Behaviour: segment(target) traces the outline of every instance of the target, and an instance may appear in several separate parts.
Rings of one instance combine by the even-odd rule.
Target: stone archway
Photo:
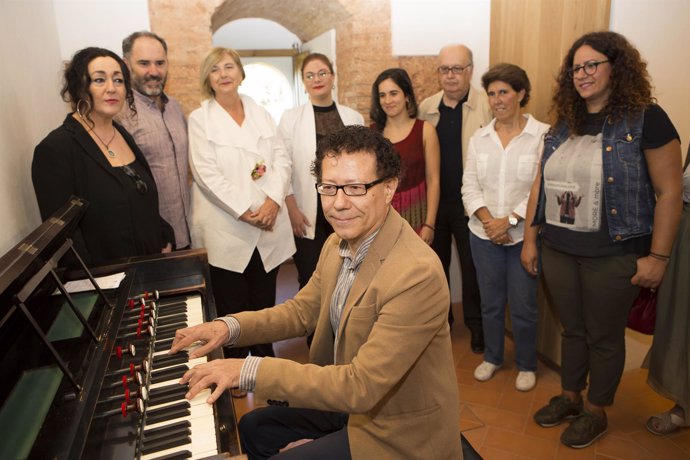
[[[338,0],[321,0],[317,2],[313,0],[292,0],[288,2],[281,0],[225,0],[211,16],[211,29],[213,33],[223,25],[234,20],[248,18],[260,18],[270,20],[282,25],[300,38],[302,42],[308,41],[339,24],[348,20],[351,15]]]
[[[231,20],[254,17],[275,21],[293,32],[303,41],[307,41],[332,28],[336,29],[336,46],[338,65],[338,98],[340,102],[353,108],[366,116],[369,112],[371,84],[382,70],[391,67],[404,67],[411,75],[419,100],[437,90],[437,79],[433,69],[433,57],[408,57],[391,55],[391,21],[389,0],[294,0],[287,2],[280,0],[210,0],[190,2],[180,2],[176,0],[149,0],[149,11],[152,30],[166,39],[169,46],[170,74],[168,91],[180,100],[187,113],[197,108],[200,102],[198,75],[200,62],[211,47],[213,32]]]

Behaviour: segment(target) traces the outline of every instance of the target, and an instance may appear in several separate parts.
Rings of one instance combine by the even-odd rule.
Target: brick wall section
[[[167,92],[179,99],[187,113],[197,108],[201,100],[198,81],[199,67],[202,60],[211,47],[212,23],[218,27],[223,25],[218,18],[258,17],[274,20],[289,29],[304,41],[308,40],[331,28],[336,28],[336,46],[338,70],[337,88],[339,102],[356,109],[368,118],[371,94],[371,85],[379,73],[389,67],[403,67],[408,71],[413,81],[418,101],[439,90],[435,56],[391,56],[390,2],[385,0],[332,0],[327,3],[339,3],[348,14],[339,22],[333,25],[333,16],[342,14],[342,10],[332,5],[328,10],[329,14],[315,14],[316,2],[261,0],[200,0],[149,0],[149,9],[152,30],[166,39],[169,46],[170,75]]]

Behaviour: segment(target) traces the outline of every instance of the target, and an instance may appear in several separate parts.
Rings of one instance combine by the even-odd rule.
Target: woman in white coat
[[[323,214],[315,187],[315,180],[311,173],[311,165],[314,160],[317,142],[322,136],[338,130],[347,125],[363,125],[363,117],[355,111],[334,102],[332,93],[335,77],[332,63],[324,54],[312,53],[307,56],[302,63],[301,72],[304,85],[310,97],[310,102],[304,105],[285,112],[280,120],[279,129],[292,162],[291,190],[286,198],[292,229],[297,250],[294,259],[298,273],[298,281],[301,289],[308,282],[315,268],[323,245],[326,239],[333,231]]]
[[[211,274],[212,290],[217,306],[219,316],[246,310],[256,310],[275,305],[276,278],[279,265],[293,254],[295,249],[290,233],[290,223],[284,201],[289,188],[290,174],[290,161],[271,115],[250,98],[237,92],[245,75],[239,55],[232,49],[214,48],[202,63],[200,80],[202,92],[209,97],[189,117],[190,164],[193,175],[191,229],[193,247],[207,248]],[[272,344],[264,344],[250,347],[253,356],[273,356]],[[225,354],[234,357],[245,357],[248,349],[228,348]]]

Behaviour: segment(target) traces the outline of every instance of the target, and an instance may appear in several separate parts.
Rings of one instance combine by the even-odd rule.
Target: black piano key
[[[170,338],[164,339],[157,339],[154,344],[154,351],[157,352],[169,350],[171,347],[173,340],[174,337]]]
[[[167,420],[173,420],[179,418],[191,416],[190,405],[187,400],[161,408],[152,409],[147,412],[146,420],[146,424],[152,424]]]
[[[158,299],[157,303],[162,304],[173,303],[186,302],[188,298],[189,297],[185,294],[176,294],[178,295],[162,296]]]
[[[174,306],[168,307],[164,309],[159,309],[157,313],[159,317],[163,317],[175,315],[188,312],[188,308],[186,304],[181,304]]]
[[[178,322],[187,322],[188,319],[186,311],[182,313],[178,313],[173,315],[165,316],[159,316],[156,322],[157,327],[159,327]]]
[[[177,326],[177,327],[156,332],[156,341],[160,340],[173,339],[177,330],[188,326],[184,324]]]
[[[152,367],[154,369],[172,365],[184,363],[189,361],[189,356],[187,351],[181,351],[172,355],[158,355],[153,358]]]
[[[187,459],[192,457],[192,453],[190,451],[184,450],[185,451],[181,451],[168,454],[160,457],[156,457],[156,458],[152,460],[182,460]]]
[[[181,298],[174,299],[170,299],[160,300],[156,303],[159,308],[167,308],[182,305],[186,305],[187,303],[187,298],[185,297],[179,297]]]
[[[154,388],[149,391],[149,398],[154,397],[165,395],[165,394],[178,391],[181,388],[188,388],[188,385],[182,385],[175,383],[173,383],[166,386]],[[150,407],[154,404],[149,404]]]
[[[184,320],[180,321],[173,322],[162,325],[156,326],[157,337],[160,332],[174,331],[178,329],[183,328],[189,326],[185,318]]]
[[[143,441],[158,439],[167,436],[171,433],[176,432],[174,433],[184,432],[186,429],[191,428],[191,423],[187,420],[182,420],[171,424],[150,429],[145,429],[143,435]]]
[[[162,393],[158,393],[154,396],[149,395],[149,407],[154,406],[174,401],[180,401],[184,400],[184,396],[188,390],[188,385],[183,385],[175,384],[176,389]]]
[[[144,445],[142,451],[143,455],[154,453],[163,450],[169,449],[175,447],[191,444],[191,435],[182,435],[175,438],[171,439],[162,440],[158,442],[152,442]]]
[[[163,382],[169,380],[180,379],[189,369],[189,365],[183,364],[163,369],[151,371],[151,383],[153,384]]]

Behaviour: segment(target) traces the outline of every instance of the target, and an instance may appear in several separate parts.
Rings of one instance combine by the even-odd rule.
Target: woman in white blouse
[[[363,125],[363,118],[358,112],[334,102],[333,95],[335,76],[333,66],[327,56],[319,53],[311,53],[302,61],[301,72],[303,82],[310,99],[309,103],[285,112],[279,124],[279,130],[292,161],[291,189],[286,199],[297,251],[294,256],[300,289],[307,284],[315,268],[325,239],[334,231],[325,218],[315,188],[315,180],[311,172],[311,165],[315,157],[317,141],[325,135],[338,130],[347,125]]]
[[[525,71],[513,64],[497,64],[481,77],[494,115],[492,122],[475,133],[469,143],[467,161],[463,176],[462,196],[465,208],[470,216],[470,245],[479,283],[485,346],[484,360],[475,370],[474,377],[480,381],[488,380],[503,363],[505,319],[505,304],[509,303],[515,349],[515,358],[518,374],[515,385],[518,390],[529,391],[535,386],[537,365],[536,346],[538,313],[536,300],[537,280],[522,268],[520,260],[527,200],[535,175],[544,135],[550,127],[521,112],[529,99],[530,83]]]
[[[290,161],[274,122],[268,112],[248,97],[237,92],[245,75],[239,55],[232,49],[214,48],[202,63],[200,79],[202,92],[209,97],[189,117],[190,164],[193,176],[191,226],[193,247],[206,247],[211,268],[212,290],[220,316],[245,310],[257,310],[275,305],[276,278],[279,265],[294,253],[295,247],[291,237],[290,224],[284,201],[289,188],[290,174]],[[264,344],[250,347],[253,356],[273,356],[272,344]],[[226,348],[226,355],[243,358],[248,353],[246,349]]]

